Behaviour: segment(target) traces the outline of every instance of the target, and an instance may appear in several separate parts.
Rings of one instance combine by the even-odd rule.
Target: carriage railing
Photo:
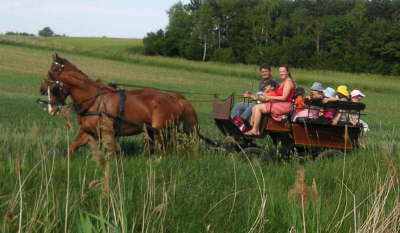
[[[340,119],[340,124],[348,124],[352,121],[351,118],[356,118],[356,125],[360,124],[360,119],[363,114],[360,112],[365,109],[366,105],[363,103],[358,102],[340,101],[335,101],[324,103],[320,100],[305,100],[306,107],[305,107],[300,110],[309,109],[307,118],[311,120],[324,120],[322,116],[329,107],[335,109],[335,113],[334,118],[337,113],[341,113],[345,116],[345,120]],[[315,119],[311,114],[311,111],[319,111],[318,118]],[[327,120],[330,118],[326,118],[325,120]]]
[[[230,115],[234,101],[235,96],[234,96],[233,92],[229,97],[223,100],[217,100],[213,101],[213,115],[214,119],[217,119],[226,120],[230,119]]]

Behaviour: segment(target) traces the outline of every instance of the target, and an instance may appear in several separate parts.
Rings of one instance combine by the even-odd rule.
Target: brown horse
[[[68,150],[71,156],[77,148],[86,144],[97,138],[108,138],[107,147],[109,153],[114,153],[116,149],[115,136],[124,136],[137,134],[146,131],[152,143],[155,136],[160,143],[164,144],[161,135],[161,130],[168,131],[170,127],[182,122],[186,133],[193,132],[197,127],[197,115],[190,103],[181,95],[177,93],[166,94],[153,89],[146,89],[134,91],[120,91],[98,82],[95,82],[69,62],[55,55],[52,65],[48,74],[49,79],[43,82],[41,88],[42,95],[48,93],[49,99],[49,113],[54,114],[58,111],[60,105],[64,103],[66,98],[70,96],[77,107],[78,121],[81,127],[74,141]]]
[[[180,119],[183,124],[183,128],[185,133],[190,134],[196,131],[198,132],[198,119],[197,114],[194,108],[186,98],[181,94],[177,92],[164,93],[156,89],[152,88],[145,88],[138,90],[130,91],[130,93],[138,94],[154,92],[166,94],[171,96],[175,98],[175,99],[182,108],[182,114]],[[53,57],[53,63],[51,69],[54,69],[56,71],[59,69],[58,64],[62,69],[64,71],[73,71],[77,72],[81,74],[86,78],[90,79],[88,75],[83,72],[73,64],[66,59],[59,56],[56,53]],[[96,81],[103,88],[107,91],[117,91],[117,89],[106,85],[100,82]],[[62,102],[64,103],[66,96],[61,95]],[[57,107],[56,112],[60,110]]]

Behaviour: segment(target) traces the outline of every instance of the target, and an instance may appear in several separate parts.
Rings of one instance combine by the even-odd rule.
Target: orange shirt
[[[270,91],[265,94],[267,96],[277,96],[276,92],[273,90],[274,91]]]
[[[298,112],[299,112],[304,109],[305,105],[304,101],[302,96],[298,96],[295,100],[294,104],[295,108],[295,111]]]

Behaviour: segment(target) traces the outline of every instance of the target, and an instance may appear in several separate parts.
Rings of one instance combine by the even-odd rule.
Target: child
[[[354,126],[356,126],[359,122],[362,126],[365,134],[366,133],[370,130],[369,129],[368,124],[362,120],[361,120],[358,112],[351,112],[349,115],[349,122]],[[357,90],[353,90],[352,92],[351,90],[351,102],[361,102],[361,101],[365,96],[361,91]]]
[[[304,97],[305,92],[304,88],[300,87],[299,87],[295,89],[295,98],[294,102],[295,112],[299,112],[303,110],[305,108]]]
[[[337,87],[336,94],[336,99],[335,97],[334,101],[349,101],[349,97],[350,95],[347,89],[347,86],[345,85],[341,85]],[[344,111],[346,110],[339,109],[336,114],[336,115],[332,120],[332,125],[336,125],[340,122],[347,122],[348,118],[348,112]]]
[[[365,137],[367,134],[369,130],[369,127],[367,123],[360,119],[359,120],[360,117],[359,112],[350,112],[349,117],[349,121],[352,125],[356,126],[359,122],[363,128],[363,130],[361,134],[359,139],[359,143],[362,148],[365,148]],[[351,101],[354,102],[361,102],[361,101],[365,96],[361,91],[357,90],[353,90],[352,92],[351,90]]]
[[[252,113],[252,107],[256,104],[252,103],[237,103],[233,108],[231,115],[232,120],[234,124],[238,126],[241,131],[244,132],[248,129],[245,123],[250,117]],[[264,92],[258,92],[254,95],[248,92],[242,95],[245,97],[248,98],[253,98],[256,96],[274,96],[275,94],[274,90],[277,88],[278,84],[275,80],[270,80],[265,83]],[[259,101],[257,101],[257,103],[262,103]]]
[[[332,101],[336,101],[339,99],[335,98],[336,91],[333,88],[329,87],[328,87],[323,91],[324,97],[322,101],[324,103],[326,103]],[[336,110],[335,108],[330,107],[323,109],[322,115],[321,117],[330,121],[332,120],[335,114]]]
[[[316,106],[309,106],[309,107],[298,112],[292,117],[292,121],[296,121],[297,118],[302,117],[313,119],[315,119],[319,118],[320,107]],[[311,95],[306,97],[306,99],[313,100],[322,100],[323,98],[323,91],[324,89],[321,83],[315,82],[314,82],[311,87]]]

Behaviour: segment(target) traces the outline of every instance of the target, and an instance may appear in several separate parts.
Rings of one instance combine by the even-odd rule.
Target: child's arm
[[[322,103],[325,103],[338,101],[340,100],[337,98],[323,98]]]

